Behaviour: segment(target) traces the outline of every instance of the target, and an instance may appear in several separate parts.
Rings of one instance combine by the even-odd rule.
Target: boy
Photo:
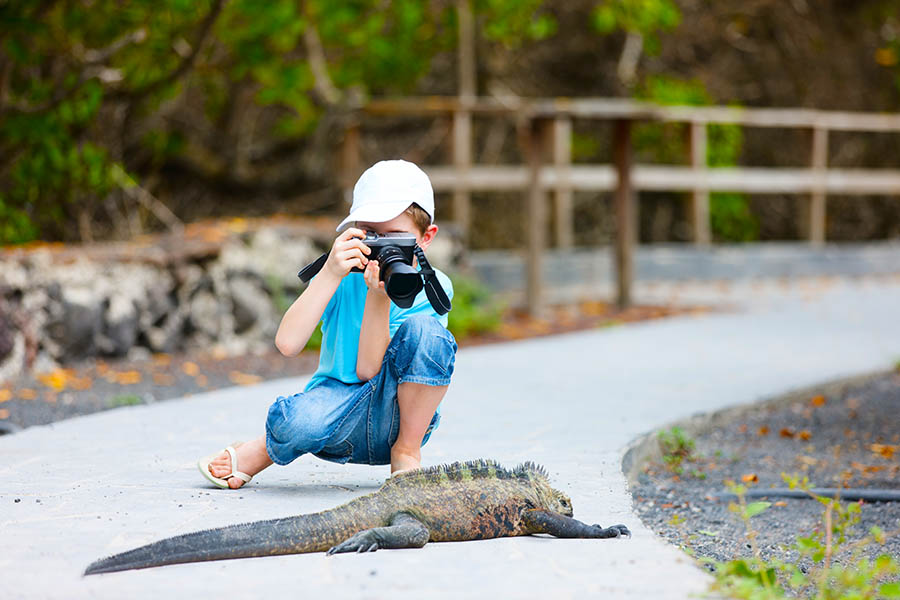
[[[371,250],[362,242],[366,231],[413,233],[420,248],[426,251],[439,230],[434,221],[433,189],[425,173],[408,161],[380,161],[365,172],[355,185],[350,215],[336,228],[340,232],[322,269],[284,315],[275,338],[276,347],[286,356],[298,355],[321,320],[323,337],[318,369],[302,393],[280,398],[269,408],[265,435],[202,460],[197,464],[206,478],[219,487],[237,489],[273,462],[284,466],[306,452],[336,463],[390,464],[392,474],[421,467],[420,449],[440,422],[439,406],[448,387],[453,370],[457,345],[446,327],[447,317],[436,314],[423,290],[408,310],[392,304],[379,277],[379,262],[367,258]],[[452,297],[450,278],[436,270],[441,287]],[[364,269],[364,273],[350,273],[354,267]]]

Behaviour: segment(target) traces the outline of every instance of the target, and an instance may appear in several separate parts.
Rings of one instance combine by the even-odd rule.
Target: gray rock
[[[47,337],[56,344],[50,351],[56,359],[78,359],[96,355],[96,339],[102,327],[102,319],[103,307],[95,292],[83,287],[62,290],[60,299],[45,329]]]
[[[219,301],[216,296],[212,291],[204,289],[197,292],[190,300],[190,305],[189,312],[191,325],[199,331],[207,335],[212,339],[216,339],[219,335],[221,330],[223,311]]]
[[[2,359],[0,359],[0,383],[11,380],[23,373],[25,366],[25,342],[24,335],[20,332],[13,332],[10,336],[8,350]]]
[[[97,337],[97,347],[102,354],[122,356],[126,354],[135,344],[138,334],[138,312],[136,302],[130,298],[123,295],[115,295],[108,299],[102,328]]]
[[[273,302],[259,278],[253,278],[245,276],[236,276],[229,279],[228,284],[232,299],[235,330],[235,333],[242,334],[256,326],[260,335],[268,334],[272,329],[272,324],[276,318]]]

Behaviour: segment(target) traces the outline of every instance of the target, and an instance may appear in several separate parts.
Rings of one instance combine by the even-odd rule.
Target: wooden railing
[[[876,194],[900,196],[900,170],[872,169],[830,169],[827,161],[830,131],[900,132],[900,114],[858,113],[796,109],[760,109],[721,107],[665,106],[618,99],[517,99],[505,100],[456,97],[430,97],[371,101],[360,110],[366,116],[429,116],[451,118],[452,161],[450,165],[423,165],[436,191],[453,192],[453,217],[463,233],[469,229],[471,191],[524,191],[528,218],[528,268],[527,305],[533,313],[541,313],[541,257],[546,244],[546,191],[553,190],[557,246],[572,246],[572,199],[574,191],[614,191],[617,232],[615,243],[619,305],[629,305],[632,276],[632,249],[635,239],[633,191],[690,191],[690,220],[695,244],[711,243],[709,195],[712,191],[801,194],[809,200],[805,212],[807,237],[813,245],[825,242],[826,202],[827,194]],[[812,130],[809,168],[709,168],[706,163],[708,124],[730,124],[753,127]],[[660,165],[632,165],[630,136],[633,123],[645,121],[689,123],[690,166]],[[514,119],[525,165],[474,165],[472,119],[474,115]],[[574,118],[614,121],[613,165],[572,165],[572,123]],[[359,155],[360,121],[356,120],[347,127],[342,154],[342,181],[348,196],[361,170]]]

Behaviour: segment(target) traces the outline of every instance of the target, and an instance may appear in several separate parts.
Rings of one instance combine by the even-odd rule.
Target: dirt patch
[[[689,550],[694,556],[724,561],[752,555],[744,524],[729,508],[729,500],[716,499],[714,495],[727,491],[725,481],[731,480],[757,490],[787,487],[781,474],[806,476],[815,487],[881,489],[900,490],[900,372],[879,374],[847,383],[823,386],[754,407],[746,407],[720,413],[704,423],[685,423],[685,434],[695,445],[690,457],[677,465],[656,459],[632,470],[631,487],[636,512],[647,526],[668,541]],[[812,499],[791,499],[771,496],[766,499],[774,504],[750,521],[758,534],[756,541],[764,558],[796,562],[800,554],[792,547],[796,539],[823,529],[823,505]],[[851,530],[850,540],[862,539],[874,525],[890,533],[884,545],[872,543],[864,550],[871,556],[885,553],[900,557],[900,502],[861,502],[860,522]]]

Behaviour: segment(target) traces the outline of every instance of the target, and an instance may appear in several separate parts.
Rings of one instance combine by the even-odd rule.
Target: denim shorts
[[[388,345],[379,374],[369,381],[349,384],[333,379],[327,379],[312,389],[287,397],[279,397],[270,407],[266,423],[266,450],[273,463],[284,465],[307,453],[336,463],[390,464],[390,448],[397,439],[399,427],[398,385],[407,381],[433,386],[449,385],[453,370],[457,345],[452,335],[433,316],[413,315],[403,322]],[[440,422],[440,413],[435,413],[423,439],[423,446]]]

